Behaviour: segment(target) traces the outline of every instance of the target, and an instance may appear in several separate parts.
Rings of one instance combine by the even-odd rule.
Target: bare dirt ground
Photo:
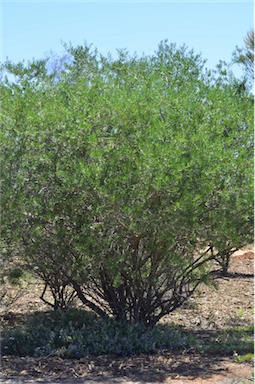
[[[37,358],[33,357],[1,356],[1,377],[0,382],[5,384],[26,383],[38,383],[49,384],[59,383],[80,384],[84,383],[91,384],[101,383],[112,384],[157,384],[161,383],[170,384],[231,384],[252,383],[253,363],[249,362],[238,363],[235,356],[200,355],[188,350],[183,353],[172,353],[162,351],[156,355],[119,358],[112,356],[89,357],[76,360],[64,360],[58,357]],[[218,289],[203,287],[186,305],[165,318],[164,321],[168,321],[183,325],[187,329],[202,334],[204,331],[205,337],[218,331],[234,326],[245,326],[253,324],[254,292],[253,282],[254,272],[254,252],[246,249],[238,251],[232,257],[229,276],[219,281]],[[24,313],[49,309],[38,299],[43,287],[38,284],[18,301],[5,316],[3,322],[15,322],[15,316]]]

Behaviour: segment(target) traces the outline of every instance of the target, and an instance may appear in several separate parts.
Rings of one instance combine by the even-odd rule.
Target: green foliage
[[[216,339],[216,343],[214,344],[215,352],[218,353],[236,354],[240,355],[241,354],[248,354],[253,353],[254,349],[254,339],[253,341],[254,328],[252,331],[249,326],[248,328],[242,327],[235,327],[226,330],[219,335]],[[213,350],[213,347],[211,347],[210,350]]]
[[[55,355],[65,358],[78,358],[90,355],[114,354],[121,356],[136,355],[142,353],[154,353],[159,349],[164,349],[175,350],[184,348],[187,344],[187,337],[179,330],[168,325],[151,328],[136,324],[121,324],[111,320],[104,320],[82,310],[69,310],[64,314],[60,312],[52,313],[47,316],[40,314],[29,320],[21,327],[14,329],[5,330],[2,335],[2,353],[16,355],[44,356]]]
[[[26,268],[23,261],[17,258],[17,250],[7,247],[3,242],[1,251],[0,272],[0,283],[1,287],[0,298],[0,312],[3,313],[11,308],[14,303],[20,299],[24,294],[28,288],[31,277]]]
[[[226,356],[236,356],[238,361],[239,356],[241,361],[241,356],[243,356],[250,357],[254,350],[254,342],[253,338],[254,332],[254,326],[238,327],[232,327],[227,329],[202,332],[192,332],[187,332],[188,343],[193,351],[203,354],[219,355]]]
[[[212,260],[216,260],[226,272],[230,255],[236,249],[252,241],[252,217],[253,97],[245,92],[240,97],[222,74],[222,81],[214,82],[213,76],[204,69],[204,60],[185,47],[179,48],[165,41],[160,44],[156,53],[149,57],[130,56],[126,51],[120,51],[117,59],[100,55],[89,47],[66,47],[73,60],[59,76],[47,75],[44,62],[16,65],[7,63],[4,68],[17,76],[15,82],[5,79],[1,81],[2,171],[3,241],[10,252],[15,246],[20,257],[34,273],[45,281],[55,295],[56,307],[65,307],[65,303],[58,300],[59,293],[71,286],[84,304],[103,316],[113,315],[118,320],[154,325],[161,317],[177,308],[190,296],[199,284],[210,280]]]
[[[248,362],[253,362],[254,360],[254,353],[248,353],[244,355],[237,356],[236,359],[239,363]]]
[[[254,29],[250,29],[247,33],[244,39],[244,48],[240,48],[236,47],[236,49],[234,53],[233,54],[233,60],[234,62],[239,64],[243,67],[245,75],[245,79],[253,88],[254,82]]]
[[[119,323],[112,319],[104,319],[93,314],[80,309],[68,309],[70,310],[44,313],[37,312],[32,315],[23,315],[22,324],[18,324],[15,328],[4,328],[2,332],[1,353],[13,355],[46,356],[59,356],[63,358],[79,358],[91,355],[96,356],[106,354],[122,356],[138,355],[142,353],[152,354],[161,350],[176,351],[188,351],[203,354],[230,356],[237,355],[237,361],[247,361],[252,358],[253,348],[253,328],[238,327],[220,331],[208,331],[206,335],[202,332],[192,332],[172,324],[158,324],[153,327],[148,327],[142,324]]]

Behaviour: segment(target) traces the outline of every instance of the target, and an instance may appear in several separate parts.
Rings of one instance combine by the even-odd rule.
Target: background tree
[[[226,270],[229,254],[252,240],[252,167],[253,99],[245,92],[240,99],[227,82],[213,82],[209,73],[204,68],[204,60],[185,46],[178,48],[164,40],[152,56],[131,56],[124,50],[119,50],[117,59],[100,55],[87,46],[67,49],[75,57],[61,74],[57,82],[43,70],[42,63],[38,63],[39,77],[29,76],[32,67],[8,65],[7,69],[13,72],[18,69],[16,82],[10,83],[7,79],[2,81],[3,197],[3,242],[18,246],[20,257],[34,273],[41,277],[53,292],[55,308],[63,308],[75,293],[83,303],[102,316],[113,315],[117,320],[155,324],[160,318],[183,304],[201,283],[211,281],[213,262],[219,262]]]
[[[244,44],[245,44],[244,48],[240,49],[241,48],[236,48],[236,50],[233,55],[233,59],[235,63],[241,64],[244,69],[246,79],[247,79],[249,83],[253,86],[254,82],[254,29],[251,29],[247,34],[244,39]]]

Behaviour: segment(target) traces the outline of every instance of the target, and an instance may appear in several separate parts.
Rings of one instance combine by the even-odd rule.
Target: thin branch
[[[46,283],[43,290],[42,295],[41,293],[40,299],[46,304],[50,306],[55,309],[55,308],[54,304],[53,304],[49,302],[45,299],[44,300],[44,296],[46,292],[48,285],[48,283]]]

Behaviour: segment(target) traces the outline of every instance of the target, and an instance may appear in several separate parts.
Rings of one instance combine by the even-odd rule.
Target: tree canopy
[[[119,49],[117,59],[101,55],[89,46],[65,46],[72,58],[58,74],[48,74],[46,61],[14,64],[7,62],[2,67],[15,76],[15,82],[3,76],[1,81],[2,171],[2,240],[5,251],[12,257],[17,255],[52,291],[55,300],[54,307],[64,306],[71,288],[84,304],[102,316],[112,315],[118,320],[155,324],[161,317],[177,308],[194,292],[198,285],[211,279],[216,260],[226,272],[230,254],[252,240],[253,189],[252,184],[253,129],[253,96],[246,91],[239,95],[223,73],[217,78],[205,68],[205,61],[185,46],[181,47],[162,41],[153,55],[139,57]]]
[[[244,47],[242,48],[238,48],[237,46],[236,50],[233,55],[234,62],[239,64],[243,67],[245,76],[245,79],[253,88],[254,84],[254,29],[250,29],[247,33],[244,39]]]

